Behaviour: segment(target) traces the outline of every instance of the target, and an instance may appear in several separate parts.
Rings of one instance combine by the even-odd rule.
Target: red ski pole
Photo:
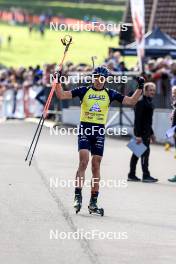
[[[51,102],[52,99],[55,91],[55,81],[54,79],[51,90],[44,108],[43,113],[39,121],[37,128],[35,132],[31,143],[27,154],[25,160],[26,161],[27,161],[31,150],[34,143],[34,146],[31,157],[29,162],[29,166],[31,165],[34,154],[38,143],[39,139],[43,126],[45,120],[47,116],[48,112]],[[59,71],[61,71],[63,66],[64,61],[69,47],[72,42],[72,37],[68,35],[67,35],[62,39],[61,40],[62,43],[65,47],[64,54],[60,64],[59,65]]]

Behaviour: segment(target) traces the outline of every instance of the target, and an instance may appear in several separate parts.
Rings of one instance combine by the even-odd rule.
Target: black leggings
[[[148,167],[149,167],[149,163],[150,147],[150,139],[143,139],[143,143],[146,145],[147,149],[143,154],[141,157],[141,165],[143,173],[143,178],[150,176],[150,173]],[[135,176],[136,172],[136,166],[139,159],[138,157],[133,154],[131,158],[130,165],[130,171],[129,175],[131,176]]]

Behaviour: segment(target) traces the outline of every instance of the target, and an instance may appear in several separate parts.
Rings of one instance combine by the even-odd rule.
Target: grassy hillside
[[[12,26],[0,24],[0,35],[3,39],[3,43],[0,52],[0,62],[5,65],[10,66],[17,66],[24,65],[26,66],[40,64],[54,62],[58,61],[58,59],[62,53],[64,47],[61,45],[60,38],[64,36],[64,33],[46,30],[46,35],[42,39],[38,32],[33,32],[31,36],[29,36],[28,30],[26,27]],[[117,37],[113,40],[104,38],[101,34],[93,32],[94,33],[86,32],[74,32],[70,34],[73,36],[73,42],[72,46],[70,50],[68,59],[76,63],[82,62],[91,63],[91,56],[95,55],[98,56],[98,63],[101,63],[107,55],[109,45],[110,46],[117,46]],[[9,49],[6,39],[9,34],[11,34],[13,38],[12,45]]]
[[[46,11],[51,10],[55,15],[61,14],[65,16],[66,17],[77,18],[81,19],[86,15],[93,17],[94,16],[99,17],[106,20],[112,20],[117,22],[121,21],[125,7],[125,5],[121,5],[116,4],[112,5],[97,3],[78,3],[63,1],[35,0],[22,0],[24,1],[16,0],[0,0],[0,9],[9,9],[12,7],[18,7],[23,8],[27,10],[32,13],[39,14],[43,12],[48,12]]]

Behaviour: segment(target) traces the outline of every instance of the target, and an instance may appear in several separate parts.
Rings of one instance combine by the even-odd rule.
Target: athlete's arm
[[[112,90],[114,89],[109,89],[109,91],[110,103],[114,101],[115,100],[123,104],[133,106],[136,104],[140,97],[141,96],[144,84],[144,78],[140,77],[137,79],[138,83],[138,88],[131,97],[122,95],[121,93],[117,93],[119,92]]]
[[[143,77],[137,77],[136,79],[138,83],[138,88],[131,97],[127,96],[124,97],[122,104],[134,106],[138,101],[142,93],[144,86],[145,81]]]
[[[69,91],[64,91],[61,84],[59,83],[54,82],[53,84],[55,87],[56,94],[59,99],[63,100],[67,99],[71,99],[75,97],[79,97],[80,101],[81,99],[81,102],[84,96],[87,91],[87,88],[83,86],[84,87],[78,87],[73,89]]]
[[[136,104],[138,101],[142,93],[142,89],[137,89],[131,97],[127,96],[124,97],[122,104],[126,105],[130,105],[132,106],[136,105]]]
[[[53,85],[55,86],[55,91],[58,98],[62,100],[68,99],[72,99],[72,92],[70,91],[64,91],[60,83],[55,83],[54,81]]]

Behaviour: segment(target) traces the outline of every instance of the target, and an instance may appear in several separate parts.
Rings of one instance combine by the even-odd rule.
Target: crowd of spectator
[[[157,88],[157,92],[156,96],[158,99],[157,103],[159,108],[160,107],[169,107],[170,103],[171,87],[173,87],[176,83],[176,62],[169,56],[165,56],[167,57],[160,57],[155,59],[151,59],[149,57],[144,64],[144,71],[143,73],[146,79],[155,83]],[[122,60],[121,56],[119,52],[112,52],[109,56],[105,61],[105,65],[111,70],[114,72],[127,72],[125,71],[135,72],[139,70],[138,65],[137,63],[134,67],[127,67],[123,60]]]
[[[0,93],[2,94],[3,91],[10,88],[16,90],[20,89],[24,87],[28,87],[34,85],[40,85],[49,86],[50,84],[50,74],[54,74],[56,70],[56,64],[45,64],[42,68],[38,65],[35,67],[30,66],[29,68],[21,67],[17,69],[10,67],[12,68],[2,68],[0,71]],[[88,72],[92,71],[92,67],[89,65],[85,64],[81,64],[75,65],[71,62],[68,62],[64,65],[63,74],[67,75],[70,72]]]
[[[21,89],[27,89],[35,85],[35,86],[50,87],[51,83],[50,74],[54,74],[56,68],[56,64],[45,64],[42,68],[38,65],[35,67],[29,67],[27,68],[21,67],[17,69],[11,68],[2,68],[0,71],[0,93],[1,99],[5,91],[9,89],[13,90],[15,93]],[[147,80],[155,82],[157,87],[157,95],[160,101],[158,101],[158,107],[170,107],[170,101],[171,87],[176,85],[176,62],[173,61],[171,57],[168,56],[164,58],[149,59],[145,65],[145,75]],[[109,57],[105,59],[103,65],[107,67],[113,74],[120,72],[136,71],[138,70],[137,66],[133,67],[127,67],[118,51],[109,55]],[[70,75],[73,73],[80,73],[89,74],[92,70],[92,65],[90,65],[83,63],[76,65],[69,61],[65,63],[63,70],[63,74],[66,76]]]

